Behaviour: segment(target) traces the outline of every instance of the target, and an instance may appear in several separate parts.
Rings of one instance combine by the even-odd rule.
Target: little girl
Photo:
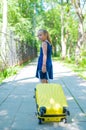
[[[37,68],[36,75],[37,78],[40,78],[42,83],[48,83],[48,78],[51,79],[53,79],[53,74],[52,61],[51,57],[52,51],[52,47],[50,39],[49,34],[46,30],[40,29],[38,32],[38,37],[40,41],[41,39],[42,43],[40,50],[40,56],[39,56]]]

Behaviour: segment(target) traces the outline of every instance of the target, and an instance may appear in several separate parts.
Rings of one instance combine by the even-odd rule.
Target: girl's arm
[[[43,61],[42,68],[42,72],[46,72],[46,67],[47,55],[47,46],[46,42],[44,42],[42,43],[43,55]]]

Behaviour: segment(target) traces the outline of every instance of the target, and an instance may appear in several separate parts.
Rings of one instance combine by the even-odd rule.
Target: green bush
[[[17,74],[18,70],[19,72],[20,67],[18,66],[14,66],[16,67],[10,67],[0,72],[0,82],[1,82],[6,78],[10,76],[12,76],[16,74]]]
[[[79,67],[85,67],[86,65],[86,49],[84,48],[82,48],[80,56],[81,56],[79,60]]]
[[[11,67],[9,68],[4,70],[3,72],[3,76],[4,78],[8,77],[17,73],[17,71],[16,67]]]
[[[86,65],[86,58],[84,57],[83,56],[82,60],[79,61],[79,66],[81,67],[85,67]]]
[[[74,58],[72,57],[70,58],[66,57],[65,60],[66,63],[75,63]]]

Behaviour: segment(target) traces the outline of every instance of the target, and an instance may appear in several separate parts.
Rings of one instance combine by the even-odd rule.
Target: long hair
[[[47,36],[47,39],[51,45],[51,41],[50,36],[47,30],[42,29],[38,30],[44,33],[43,34]]]

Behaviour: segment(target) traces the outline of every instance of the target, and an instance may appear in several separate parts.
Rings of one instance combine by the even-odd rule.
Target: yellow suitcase
[[[37,85],[35,89],[35,97],[37,109],[37,116],[39,120],[39,124],[41,124],[43,122],[48,122],[46,121],[53,122],[51,121],[56,122],[64,121],[66,124],[67,120],[67,115],[69,115],[70,114],[68,110],[67,109],[68,106],[65,95],[64,94],[62,87],[60,84],[41,84],[41,83]]]

